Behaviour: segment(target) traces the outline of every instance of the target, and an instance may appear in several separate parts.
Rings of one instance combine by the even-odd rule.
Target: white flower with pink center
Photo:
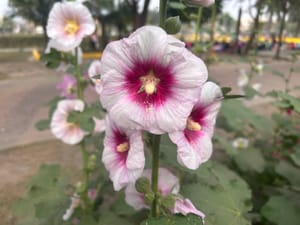
[[[100,73],[101,63],[99,60],[94,60],[91,64],[88,70],[88,74],[93,83],[94,83],[96,92],[99,94],[101,94],[102,89],[102,85],[100,77]]]
[[[159,192],[164,196],[171,194],[178,195],[175,201],[175,204],[173,208],[169,209],[172,213],[176,214],[179,213],[185,215],[191,213],[197,215],[203,219],[204,219],[205,215],[204,213],[196,209],[195,207],[189,199],[184,199],[179,195],[179,191],[180,187],[178,178],[175,176],[168,170],[164,168],[159,168],[158,187]],[[126,203],[133,207],[136,211],[145,208],[150,208],[145,202],[145,198],[144,194],[138,192],[135,187],[135,183],[130,183],[125,190],[125,199]],[[142,175],[142,177],[145,177],[151,180],[151,170],[145,170]]]
[[[50,39],[56,40],[52,44],[55,49],[62,51],[69,51],[79,46],[82,40],[85,36],[90,35],[95,31],[95,24],[93,19],[88,9],[82,4],[78,2],[56,2],[50,12],[47,25],[47,33]]]
[[[128,183],[133,182],[140,177],[143,171],[145,163],[144,148],[142,137],[142,133],[139,131],[124,129],[119,128],[107,115],[106,120],[106,132],[104,140],[104,148],[102,158],[104,164],[109,173],[109,177],[113,182],[114,189],[118,191],[127,185]]]
[[[201,92],[199,100],[195,105],[191,113],[186,121],[186,127],[181,131],[174,132],[169,134],[170,139],[176,144],[178,148],[177,153],[177,158],[179,163],[184,166],[190,169],[197,169],[201,164],[205,162],[211,157],[212,151],[212,143],[211,139],[213,135],[217,114],[221,106],[222,92],[219,86],[212,82],[208,82],[204,84]]]
[[[110,43],[106,48],[103,53],[100,70],[103,87],[100,97],[102,104],[108,111],[112,119],[121,127],[129,129],[144,129],[155,134],[159,134],[181,130],[185,127],[186,120],[198,98],[202,86],[207,79],[207,69],[202,60],[194,55],[185,48],[184,43],[169,35],[162,28],[151,26],[144,26],[136,31],[127,38]]]
[[[77,144],[82,140],[87,133],[80,128],[78,124],[68,122],[68,117],[71,111],[77,111],[82,112],[84,109],[84,105],[83,101],[77,99],[75,100],[62,100],[58,103],[57,107],[52,116],[50,127],[51,131],[56,138],[60,139],[65,143],[72,145]]]

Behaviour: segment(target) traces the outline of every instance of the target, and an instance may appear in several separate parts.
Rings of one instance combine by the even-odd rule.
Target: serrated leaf
[[[262,215],[267,219],[275,224],[280,225],[299,225],[300,217],[300,216],[299,212],[300,208],[293,204],[294,203],[284,196],[272,196],[268,201],[263,207],[261,211]]]
[[[175,215],[166,217],[154,218],[150,218],[142,222],[141,225],[203,225],[202,220],[197,216],[190,214],[186,216],[179,215]]]
[[[43,131],[47,129],[49,129],[50,121],[49,119],[46,119],[38,121],[35,125],[36,129],[40,130],[38,131]]]
[[[226,224],[237,225],[249,225],[252,223],[245,218],[245,214],[249,212],[252,207],[249,203],[251,198],[251,191],[245,181],[233,172],[221,164],[215,162],[212,163],[204,169],[200,167],[198,174],[205,174],[206,178],[214,177],[216,184],[214,185],[209,185],[202,180],[197,184],[189,184],[183,187],[183,195],[191,199],[198,209],[204,212],[206,216],[205,224],[214,225],[222,225]]]
[[[290,183],[291,184],[297,187],[300,187],[300,178],[299,173],[300,175],[300,169],[294,166],[286,161],[280,161],[280,163],[275,167],[275,171],[282,176],[287,179]]]
[[[272,125],[270,121],[266,118],[262,116],[256,114],[248,108],[243,105],[240,101],[236,100],[229,100],[223,102],[221,110],[220,115],[223,116],[227,123],[232,129],[232,130],[242,132],[245,128],[248,125],[252,126],[255,130],[256,129],[263,134],[268,134],[270,133],[272,129]]]
[[[234,160],[235,162],[242,171],[247,171],[252,172],[252,171],[256,172],[261,173],[264,171],[266,164],[265,160],[261,152],[257,149],[243,149],[245,150],[241,150],[238,154],[234,156]]]

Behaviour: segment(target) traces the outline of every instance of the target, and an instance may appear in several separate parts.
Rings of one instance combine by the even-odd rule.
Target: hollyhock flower
[[[169,134],[170,139],[176,144],[178,148],[177,153],[177,157],[178,161],[181,165],[185,166],[190,169],[197,169],[199,165],[207,161],[210,157],[212,153],[212,144],[211,139],[213,134],[216,117],[221,105],[222,92],[219,86],[212,82],[206,82],[203,87],[198,101],[195,105],[186,122],[186,127],[181,131],[177,131]]]
[[[195,207],[189,199],[184,199],[179,195],[179,191],[180,187],[178,178],[175,176],[168,170],[164,168],[159,168],[158,187],[159,192],[165,197],[169,194],[177,195],[174,206],[174,207],[168,210],[175,214],[179,213],[185,215],[192,213],[204,219],[205,214],[195,208]],[[145,198],[144,194],[140,193],[135,189],[135,183],[130,183],[125,190],[125,201],[136,210],[139,210],[145,208],[150,208],[145,202]],[[142,177],[145,177],[151,180],[151,170],[145,170],[142,175]]]
[[[57,89],[61,91],[60,96],[64,97],[68,99],[72,99],[75,98],[76,94],[77,84],[77,82],[74,76],[67,74],[65,74],[62,79],[62,80],[56,87]]]
[[[131,130],[125,129],[123,130],[120,128],[107,116],[106,121],[106,132],[104,140],[104,148],[102,158],[104,164],[109,173],[109,177],[113,182],[114,189],[118,191],[129,183],[134,181],[141,176],[144,168],[145,163],[145,159],[143,146],[142,135],[140,131]]]
[[[73,145],[79,143],[87,133],[80,128],[79,125],[67,121],[69,113],[73,111],[77,111],[82,112],[84,109],[84,104],[81,100],[75,99],[77,100],[61,100],[58,104],[56,110],[54,111],[50,125],[50,128],[53,134],[56,138],[60,139],[65,143]]]
[[[184,0],[188,5],[197,6],[202,6],[207,7],[215,3],[215,0]]]
[[[120,126],[129,129],[144,129],[155,134],[160,134],[181,129],[185,126],[186,119],[198,97],[201,87],[207,78],[207,69],[202,60],[195,56],[185,48],[184,43],[167,34],[164,30],[158,27],[150,26],[144,26],[136,31],[127,38],[110,43],[103,52],[100,69],[103,88],[100,97],[102,104],[109,112],[113,120]]]
[[[89,189],[87,195],[88,193],[88,198],[93,201],[96,199],[97,195],[97,189],[93,188],[91,189]]]
[[[101,82],[100,75],[101,62],[98,60],[94,60],[91,64],[88,70],[88,74],[90,78],[93,82],[95,86],[95,89],[98,94],[100,94],[102,90],[102,86]],[[98,76],[100,77],[97,77]]]
[[[95,125],[94,132],[96,133],[100,133],[104,132],[106,128],[106,124],[104,119],[99,119],[95,117],[93,117],[93,118]]]
[[[47,33],[50,39],[55,40],[54,45],[57,50],[64,51],[69,51],[79,46],[82,40],[85,36],[90,35],[94,32],[95,28],[95,24],[91,15],[88,9],[82,4],[78,2],[58,2],[54,4],[54,5],[49,14],[49,17],[47,25]]]

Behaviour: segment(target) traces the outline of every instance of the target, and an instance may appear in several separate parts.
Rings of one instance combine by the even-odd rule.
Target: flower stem
[[[199,7],[198,12],[196,24],[195,35],[195,40],[197,44],[199,44],[198,39],[199,34],[200,30],[200,26],[202,15],[203,8],[201,7]]]
[[[158,184],[159,166],[159,155],[160,139],[160,135],[152,135],[152,156],[153,154],[152,163],[152,170],[151,187],[154,194],[154,199],[152,203],[151,209],[151,213],[152,217],[157,217],[159,213],[158,202]]]
[[[159,26],[163,28],[165,28],[165,23],[167,11],[167,0],[160,0],[159,11]]]
[[[82,199],[84,200],[86,209],[89,210],[90,206],[90,202],[87,195],[89,182],[89,175],[88,160],[88,153],[85,146],[85,142],[84,139],[81,143],[82,163],[83,161],[83,185],[84,189],[82,193]]]
[[[80,69],[78,63],[78,53],[79,49],[77,47],[75,50],[75,74],[77,82],[77,97],[82,100],[83,100],[83,91],[81,83],[81,74]]]

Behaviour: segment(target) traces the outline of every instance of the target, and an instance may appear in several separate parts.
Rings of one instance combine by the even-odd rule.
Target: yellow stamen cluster
[[[77,34],[75,33],[79,30],[79,26],[77,22],[78,21],[72,20],[67,20],[65,25],[64,30],[68,35],[72,35]]]
[[[188,130],[195,131],[199,131],[201,130],[201,126],[198,122],[194,121],[190,116],[187,120],[187,124],[186,127]]]
[[[117,151],[121,153],[124,152],[125,152],[129,150],[129,143],[128,142],[124,142],[118,145],[117,146]]]
[[[145,91],[146,93],[146,94],[150,95],[156,92],[157,90],[157,85],[160,81],[160,79],[156,77],[152,70],[147,75],[140,77],[140,81],[142,82],[142,85],[139,91],[140,92]]]

